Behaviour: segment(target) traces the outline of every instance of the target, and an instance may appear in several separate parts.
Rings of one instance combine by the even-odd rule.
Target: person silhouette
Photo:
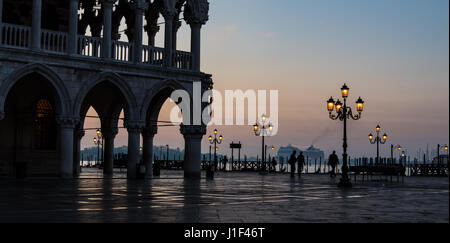
[[[274,172],[276,172],[277,161],[276,161],[275,157],[273,157],[271,162],[272,164],[273,173]]]
[[[305,158],[302,151],[301,153],[300,151],[300,154],[297,159],[298,165],[298,175],[300,178],[304,167],[305,162]]]
[[[336,177],[336,167],[339,163],[339,160],[337,154],[336,156],[336,151],[332,151],[334,152],[329,156],[328,165],[331,166],[330,177]]]
[[[222,163],[223,161],[223,171],[226,171],[228,159],[227,156],[224,156]]]
[[[296,155],[296,151],[294,150],[291,155],[288,162],[289,163],[291,167],[291,172],[290,170],[291,177],[295,177],[295,169]]]

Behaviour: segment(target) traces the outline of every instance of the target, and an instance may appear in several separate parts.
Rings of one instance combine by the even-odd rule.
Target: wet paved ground
[[[359,182],[351,189],[346,190],[338,189],[335,185],[338,179],[331,179],[325,175],[307,175],[300,179],[291,179],[288,175],[282,174],[262,176],[256,173],[218,173],[214,180],[189,181],[182,178],[182,172],[162,171],[162,178],[149,181],[129,181],[123,178],[124,174],[116,174],[117,179],[101,179],[101,173],[88,169],[80,179],[69,180],[51,179],[28,179],[24,180],[0,179],[0,222],[121,222],[184,223],[279,223],[366,222],[436,222],[449,223],[449,178],[406,178],[403,184],[383,182]]]

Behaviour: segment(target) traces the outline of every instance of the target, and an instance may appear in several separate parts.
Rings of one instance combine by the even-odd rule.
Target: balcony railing
[[[117,41],[112,41],[113,47],[112,58],[118,61],[126,62],[131,61],[129,62],[133,61],[132,56],[132,43]]]
[[[192,67],[192,54],[188,52],[180,51],[176,51],[174,54],[173,60],[174,62],[174,66],[179,69],[190,70]]]
[[[78,36],[78,54],[84,56],[100,58],[101,54],[102,43],[102,39],[98,37],[80,36]]]
[[[5,23],[1,23],[1,34],[0,45],[2,46],[25,49],[31,48],[31,27]],[[67,54],[68,50],[69,37],[67,33],[49,30],[41,30],[41,51],[62,54]],[[77,50],[76,54],[82,56],[96,58],[102,58],[103,39],[99,37],[94,37],[78,35],[76,46]],[[113,40],[111,49],[112,59],[126,63],[133,62],[133,43],[117,41]],[[162,67],[164,64],[164,48],[142,45],[142,64]],[[173,67],[182,70],[192,70],[192,53],[181,51],[175,51],[172,56],[173,60]]]
[[[1,28],[2,34],[1,45],[10,47],[23,48],[30,48],[31,44],[31,37],[30,39],[31,33],[31,27],[4,23],[2,25],[2,30]]]
[[[156,47],[150,46],[143,46],[143,56],[142,54],[143,59],[143,63],[146,64],[158,66],[163,66],[164,50],[165,49]]]
[[[45,51],[64,53],[67,52],[67,45],[68,35],[67,33],[48,30],[42,30],[41,39],[41,49]]]

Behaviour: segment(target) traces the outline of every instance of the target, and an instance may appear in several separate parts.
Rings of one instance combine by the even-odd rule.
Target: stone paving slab
[[[292,179],[286,174],[259,175],[258,173],[218,173],[213,181],[204,179],[199,181],[183,180],[183,171],[162,171],[162,176],[158,179],[133,181],[125,180],[125,173],[116,173],[115,179],[104,179],[98,171],[91,169],[85,171],[79,179],[68,180],[54,179],[27,179],[23,180],[7,179],[0,179],[0,222],[60,222],[119,223],[126,222],[149,223],[329,223],[357,223],[430,222],[449,223],[449,178],[428,178],[406,177],[404,183],[374,182],[357,182],[352,189],[340,189],[335,186],[339,179],[332,179],[325,175],[304,175],[301,179],[297,178]]]

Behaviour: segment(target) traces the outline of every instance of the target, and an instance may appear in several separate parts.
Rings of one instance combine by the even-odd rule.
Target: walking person
[[[291,178],[295,177],[295,169],[296,155],[296,151],[294,150],[291,155],[288,162],[290,164],[291,168],[290,175],[291,173]]]
[[[302,151],[301,153],[300,151],[300,154],[297,159],[298,165],[298,175],[300,178],[305,164],[305,158]]]
[[[336,167],[339,163],[339,161],[338,156],[337,156],[335,151],[333,151],[333,153],[329,156],[328,165],[331,166],[330,177],[336,177]]]

